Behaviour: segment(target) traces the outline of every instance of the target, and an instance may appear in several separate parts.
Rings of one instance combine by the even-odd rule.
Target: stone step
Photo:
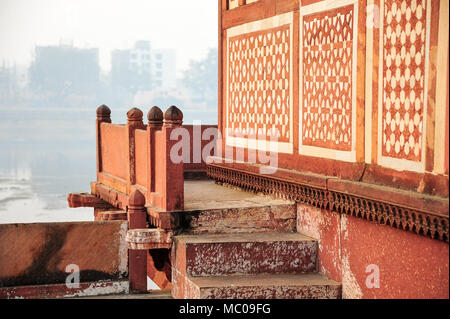
[[[295,230],[296,205],[282,200],[276,204],[274,199],[267,200],[266,198],[261,197],[259,203],[255,202],[245,206],[246,203],[238,202],[239,203],[229,203],[229,206],[225,208],[192,210],[187,210],[183,213],[181,225],[185,232],[192,234],[221,233],[245,233],[268,232],[289,232]],[[265,201],[271,201],[271,203],[265,203]],[[236,204],[236,208],[232,205]]]
[[[253,202],[247,201],[228,201],[223,203],[221,208],[216,202],[206,200],[196,205],[186,205],[184,211],[162,212],[152,207],[147,207],[150,223],[152,226],[164,229],[180,229],[183,233],[190,234],[210,234],[233,233],[285,232],[293,232],[296,228],[296,204],[282,200],[269,199],[262,196]],[[200,207],[193,209],[192,206],[200,206]]]
[[[185,181],[184,188],[184,210],[166,212],[150,206],[147,207],[149,222],[152,226],[163,229],[179,230],[184,233],[193,234],[220,233],[243,233],[266,232],[293,232],[296,228],[296,202],[245,192],[239,189],[217,185],[210,181],[195,180],[197,181]]]
[[[317,268],[317,252],[318,246],[317,241],[298,233],[256,233],[252,234],[216,234],[194,235],[183,235],[175,237],[173,253],[174,266],[181,274],[191,276],[202,276],[240,274],[250,274],[267,273],[271,274],[286,273],[298,273],[315,272]]]
[[[277,274],[239,275],[199,277],[185,276],[175,276],[172,291],[172,297],[180,299],[184,298],[195,299],[341,299],[341,285],[325,276],[317,273],[309,273],[307,274]]]

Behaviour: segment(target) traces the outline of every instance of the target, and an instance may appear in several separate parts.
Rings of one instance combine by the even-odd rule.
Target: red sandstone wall
[[[194,156],[194,144],[197,143],[201,148],[199,149],[204,150],[202,149],[215,138],[212,136],[207,139],[203,140],[202,137],[205,131],[211,128],[217,128],[217,125],[202,125],[200,130],[196,130],[196,134],[194,135],[194,125],[183,125],[183,128],[187,129],[189,133],[190,139],[190,163],[184,163],[184,171],[195,170],[202,170],[206,169],[206,164],[203,157],[201,153]],[[209,153],[210,157],[215,154]]]
[[[102,163],[102,171],[125,180],[127,177],[127,164],[128,160],[127,143],[127,131],[125,125],[117,125],[106,123],[102,123],[101,128],[101,135],[102,141],[101,145]]]
[[[67,276],[71,273],[66,273],[66,267],[71,264],[79,265],[80,275],[80,282],[95,281],[109,279],[119,279],[127,277],[128,269],[128,252],[125,242],[127,223],[120,221],[113,221],[109,222],[84,222],[62,223],[16,224],[0,224],[0,287],[65,283]]]
[[[343,284],[343,298],[449,298],[449,247],[447,243],[434,240],[408,232],[366,221],[346,215],[341,215],[302,204],[298,204],[298,210],[297,231],[319,240],[319,271]],[[368,265],[375,265],[379,267],[380,288],[367,288],[366,281],[369,275],[373,274],[373,269],[366,272]]]

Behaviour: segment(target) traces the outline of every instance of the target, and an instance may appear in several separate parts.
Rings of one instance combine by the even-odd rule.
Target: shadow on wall
[[[79,267],[80,282],[121,279],[127,276],[127,250],[122,247],[120,238],[126,235],[126,222],[82,222],[77,223],[23,224],[10,224],[0,225],[0,287],[6,287],[26,285],[58,284],[65,283],[67,278],[72,272],[66,272],[66,266],[74,264]]]

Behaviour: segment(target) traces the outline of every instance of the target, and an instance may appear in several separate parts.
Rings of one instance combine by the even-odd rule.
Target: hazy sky
[[[154,48],[177,48],[177,70],[185,69],[190,59],[195,59],[204,57],[208,49],[217,47],[217,0],[54,0],[0,0],[0,63],[4,60],[10,64],[16,62],[20,65],[28,65],[33,55],[35,45],[58,45],[61,40],[66,43],[72,42],[76,47],[99,47],[100,67],[105,70],[110,70],[110,51],[115,48],[131,48],[136,40],[149,40]]]

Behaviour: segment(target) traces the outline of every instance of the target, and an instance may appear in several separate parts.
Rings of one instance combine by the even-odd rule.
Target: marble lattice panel
[[[300,96],[299,133],[299,150],[301,154],[347,161],[355,161],[356,138],[355,134],[356,126],[356,61],[357,57],[358,5],[357,1],[341,1],[324,1],[300,8],[300,31],[300,63],[299,88]]]
[[[382,5],[382,24],[380,56],[379,108],[379,153],[382,165],[389,166],[400,169],[421,169],[424,156],[426,100],[427,76],[427,65],[429,30],[428,12],[430,8],[427,0],[383,0]]]
[[[278,152],[292,153],[293,146],[292,89],[292,13],[274,17],[246,24],[227,30],[227,131],[227,145],[261,149],[273,148],[274,143]],[[257,137],[268,143],[252,143]]]
[[[353,5],[333,10],[308,16],[303,19],[303,104],[302,109],[303,119],[303,145],[308,145],[347,151],[351,150],[352,123],[352,72],[353,40]]]

